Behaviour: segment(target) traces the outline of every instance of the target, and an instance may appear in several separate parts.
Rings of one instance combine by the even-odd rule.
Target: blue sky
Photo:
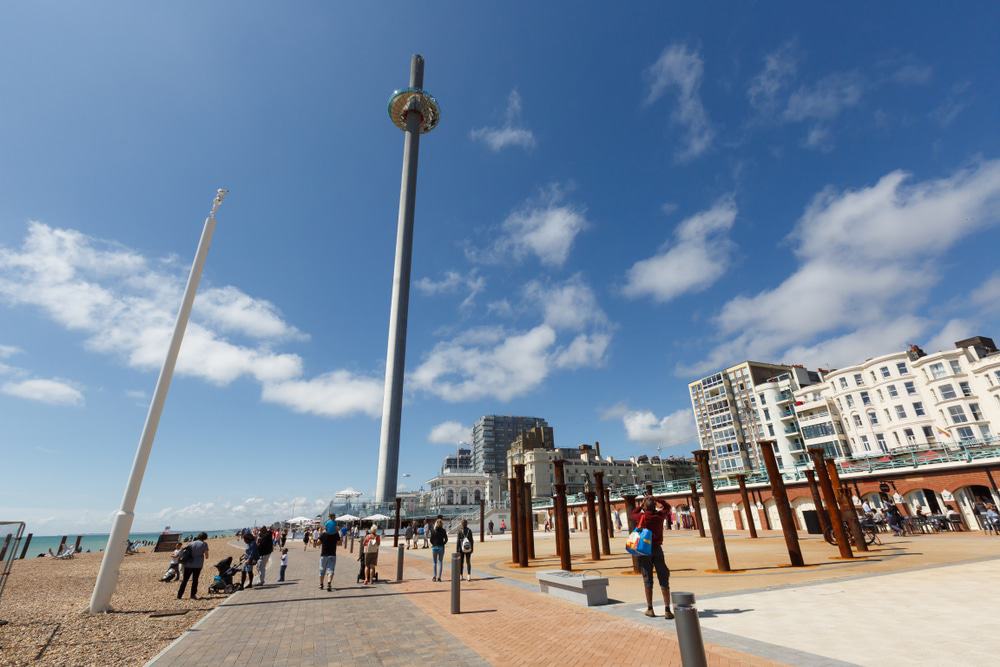
[[[343,486],[374,489],[402,140],[384,112],[389,93],[406,84],[411,53],[427,58],[425,86],[443,106],[441,126],[422,140],[400,472],[411,489],[434,474],[441,459],[479,415],[491,413],[531,414],[549,418],[561,446],[600,440],[608,454],[688,453],[695,447],[686,383],[704,373],[745,358],[837,367],[914,342],[940,348],[967,334],[998,335],[1000,162],[995,5],[854,4],[802,9],[797,3],[648,7],[613,13],[572,3],[427,4],[407,23],[404,3],[381,3],[378,10],[300,2],[294,11],[259,2],[126,4],[26,3],[5,6],[0,34],[0,515],[29,521],[36,533],[104,529],[121,496],[191,257],[215,188],[230,188],[140,499],[135,527],[220,528],[312,510]]]

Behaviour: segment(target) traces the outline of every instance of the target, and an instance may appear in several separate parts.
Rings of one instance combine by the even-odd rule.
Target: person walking
[[[491,538],[492,537],[494,532],[494,523],[491,519],[488,523],[488,534]]]
[[[429,547],[430,543],[431,534],[433,530],[433,524],[429,518],[425,520],[423,532],[423,544],[422,548],[426,549]]]
[[[284,550],[286,546],[286,541],[288,537],[288,529],[284,528],[281,532],[280,537],[280,547]]]
[[[243,568],[241,574],[241,578],[240,589],[249,588],[253,588],[253,576],[254,578],[253,568],[256,563],[258,556],[257,544],[251,532],[245,532],[244,537],[245,546]],[[249,577],[249,584],[246,582]]]
[[[191,581],[190,598],[194,600],[198,600],[197,593],[199,577],[204,564],[204,560],[210,551],[206,541],[208,537],[206,533],[202,532],[197,535],[195,540],[188,544],[182,551],[180,562],[183,566],[183,576],[177,594],[177,600],[182,598],[189,580]]]
[[[500,535],[504,535],[506,531],[506,525],[505,521],[502,517],[500,523]]]
[[[364,585],[370,585],[376,569],[381,539],[377,532],[377,527],[373,524],[370,529],[363,542],[362,546],[365,568],[365,574]]]
[[[288,548],[281,548],[281,554],[279,576],[278,582],[284,582],[288,561]]]
[[[320,535],[321,550],[320,561],[320,590],[324,589],[324,583],[327,573],[329,578],[326,582],[326,590],[332,593],[332,585],[334,577],[336,562],[336,549],[341,537],[334,524],[334,530],[330,532],[324,530]]]
[[[414,527],[413,522],[409,522],[407,526],[404,533],[406,548],[407,550],[411,549],[411,546],[414,542]]]
[[[648,617],[655,617],[652,600],[653,590],[653,574],[655,570],[665,607],[664,618],[673,620],[674,616],[671,610],[669,582],[670,571],[666,564],[662,546],[664,523],[669,511],[666,501],[647,495],[641,505],[633,510],[631,517],[638,528],[648,528],[652,535],[652,552],[649,556],[641,555],[637,557],[644,584],[647,608],[644,614]]]
[[[307,528],[304,533],[303,539],[304,547],[304,551],[307,551],[310,541],[311,535],[311,531]]]
[[[262,527],[259,532],[257,541],[258,547],[258,561],[257,565],[259,577],[259,586],[265,585],[266,571],[270,556],[273,552],[274,548],[274,542],[273,535],[270,529],[266,527]]]
[[[465,578],[471,582],[471,558],[474,547],[474,541],[472,532],[468,525],[468,521],[463,518],[458,533],[458,538],[456,544],[456,552],[460,554],[461,558],[459,570],[460,578]],[[467,576],[463,577],[462,573],[463,565],[467,570]]]
[[[444,565],[443,564],[445,545],[448,541],[448,536],[441,519],[437,519],[431,532],[430,539],[432,553],[433,567],[433,572],[432,581],[440,582],[443,574]]]

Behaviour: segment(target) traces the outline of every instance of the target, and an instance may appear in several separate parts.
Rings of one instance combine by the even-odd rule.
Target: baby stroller
[[[215,567],[219,573],[214,576],[212,584],[208,587],[209,593],[221,593],[230,594],[237,590],[237,586],[233,583],[233,577],[235,573],[239,572],[243,562],[243,558],[235,565],[233,565],[233,558],[230,556],[216,563]]]
[[[360,565],[356,583],[360,583],[364,581],[365,577],[365,554],[362,548],[359,554],[359,563]],[[379,580],[377,568],[373,572],[372,582],[376,582]],[[377,554],[376,555],[376,561],[375,566],[377,566]]]
[[[159,581],[168,583],[173,581],[179,578],[179,565],[175,564],[171,564]]]

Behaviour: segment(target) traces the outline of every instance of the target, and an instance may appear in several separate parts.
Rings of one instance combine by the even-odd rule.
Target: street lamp
[[[661,481],[665,484],[666,481],[665,476],[665,470],[664,470],[662,454],[661,451],[662,447],[657,445],[658,457],[660,463],[661,471]]]

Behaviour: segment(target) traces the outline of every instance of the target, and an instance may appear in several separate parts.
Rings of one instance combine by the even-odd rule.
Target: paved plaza
[[[643,617],[640,580],[630,573],[627,555],[602,560],[599,569],[582,558],[574,559],[575,569],[598,569],[611,578],[610,605],[588,609],[537,593],[533,572],[553,567],[548,557],[526,572],[509,565],[510,540],[499,538],[475,546],[473,582],[462,582],[462,614],[450,615],[449,583],[430,582],[430,550],[405,551],[405,581],[365,587],[356,583],[357,555],[339,551],[335,593],[318,590],[318,550],[291,549],[287,582],[237,593],[153,660],[152,665],[336,665],[361,662],[389,665],[425,664],[429,660],[459,665],[510,665],[681,664],[673,622]],[[808,665],[943,664],[964,655],[963,662],[982,663],[1000,651],[1000,641],[988,626],[1000,613],[1000,601],[986,593],[1000,585],[1000,539],[980,535],[947,535],[889,541],[853,564],[829,559],[836,551],[818,540],[804,540],[804,551],[815,566],[796,570],[776,566],[785,544],[775,533],[756,541],[730,537],[732,565],[746,569],[730,576],[705,573],[713,566],[711,542],[684,532],[666,537],[674,589],[696,591],[709,661],[711,665]],[[383,581],[395,577],[395,551],[384,547],[379,568]],[[536,536],[537,555],[547,557],[553,543],[544,533]],[[586,541],[574,535],[573,553],[585,552]],[[613,542],[613,553],[621,553],[620,537]]]

